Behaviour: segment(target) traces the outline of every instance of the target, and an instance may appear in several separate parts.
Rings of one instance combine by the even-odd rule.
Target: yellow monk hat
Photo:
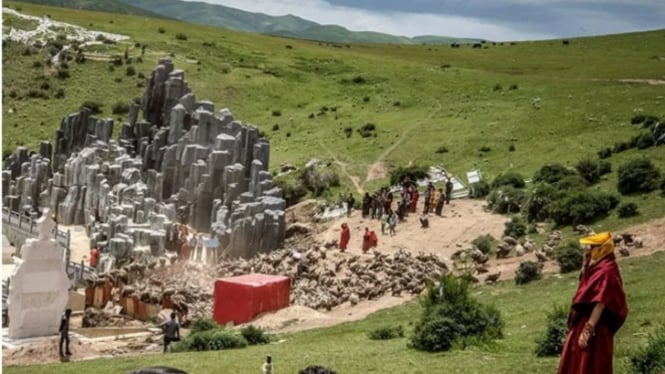
[[[614,248],[614,244],[613,235],[611,232],[605,232],[582,238],[579,241],[581,245],[590,245],[596,248],[592,248],[591,255],[592,260],[598,260],[613,252]]]

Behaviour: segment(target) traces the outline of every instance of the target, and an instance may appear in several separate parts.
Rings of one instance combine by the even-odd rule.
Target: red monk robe
[[[411,212],[414,213],[417,211],[417,205],[419,197],[419,193],[417,189],[418,188],[414,188],[411,194],[410,209]]]
[[[628,312],[625,293],[619,270],[614,254],[609,254],[581,273],[578,289],[574,297],[568,320],[569,330],[563,350],[558,371],[559,374],[610,374],[614,371],[612,365],[613,347],[613,337],[625,321]],[[587,348],[580,348],[578,340],[590,315],[595,303],[602,303],[605,307],[595,329],[595,335],[589,341]]]
[[[378,245],[378,238],[375,232],[373,231],[374,230],[370,231],[370,247],[373,248],[377,247]]]
[[[339,246],[340,251],[343,252],[347,249],[348,242],[350,241],[350,230],[347,224],[343,222],[342,227],[342,229],[340,237]]]
[[[368,228],[366,228],[363,237],[363,244],[362,249],[363,253],[365,253],[371,248],[372,244],[371,234]]]

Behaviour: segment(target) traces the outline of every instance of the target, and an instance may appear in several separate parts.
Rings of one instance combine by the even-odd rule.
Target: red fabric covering
[[[290,278],[283,276],[276,276],[260,274],[250,274],[236,277],[224,278],[216,280],[214,288],[214,296],[213,317],[219,324],[225,324],[232,321],[236,324],[248,322],[261,313],[278,310],[289,306],[290,297]]]
[[[417,189],[413,191],[411,195],[410,210],[411,212],[415,213],[417,209],[417,205],[419,197],[419,193]]]
[[[347,225],[342,230],[340,238],[339,247],[340,251],[344,251],[347,249],[348,243],[350,240],[350,231]]]
[[[363,236],[363,244],[362,249],[363,253],[367,252],[371,247],[371,234],[369,231],[365,231],[365,233]]]
[[[568,321],[570,330],[567,336],[561,357],[558,374],[591,374],[612,373],[613,337],[625,321],[628,311],[624,289],[618,266],[615,260],[615,256],[612,254],[600,260],[596,265],[590,267],[582,273],[577,291],[574,297]],[[595,328],[595,336],[590,340],[589,345],[585,350],[578,346],[578,338],[590,316],[593,306],[597,303],[602,303],[605,308]]]
[[[373,231],[371,231],[370,234],[370,247],[377,247],[378,245],[378,238],[375,232]]]

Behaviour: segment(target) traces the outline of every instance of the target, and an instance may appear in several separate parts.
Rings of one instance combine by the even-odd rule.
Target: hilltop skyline
[[[333,24],[343,26],[353,31],[374,31],[411,37],[421,35],[438,35],[477,38],[500,41],[513,40],[534,40],[620,33],[665,28],[665,2],[654,0],[586,0],[582,1],[562,0],[499,0],[495,1],[433,0],[415,0],[408,2],[393,0],[224,0],[204,0],[208,3],[222,5],[253,12],[259,12],[276,16],[290,14],[323,24]]]

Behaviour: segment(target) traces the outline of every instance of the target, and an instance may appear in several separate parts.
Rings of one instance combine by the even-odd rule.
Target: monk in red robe
[[[363,236],[363,241],[362,252],[365,253],[370,249],[372,245],[371,246],[372,241],[371,234],[368,228],[366,226],[365,231],[365,232]]]
[[[371,230],[369,236],[370,234],[370,248],[374,248],[378,246],[378,238],[374,230]]]
[[[417,188],[415,187],[413,187],[413,189],[411,193],[410,210],[413,214],[414,213],[417,211],[417,205],[419,198],[419,193]]]
[[[558,374],[610,374],[614,371],[612,366],[613,346],[613,338],[625,321],[628,311],[622,280],[613,250],[614,250],[613,233],[606,232],[583,238],[579,242],[585,247],[584,264],[579,283],[578,289],[574,297],[568,320],[569,330],[561,357]]]
[[[348,243],[350,240],[350,230],[346,222],[341,225],[342,231],[340,237],[339,246],[340,252],[344,252],[347,248]]]

